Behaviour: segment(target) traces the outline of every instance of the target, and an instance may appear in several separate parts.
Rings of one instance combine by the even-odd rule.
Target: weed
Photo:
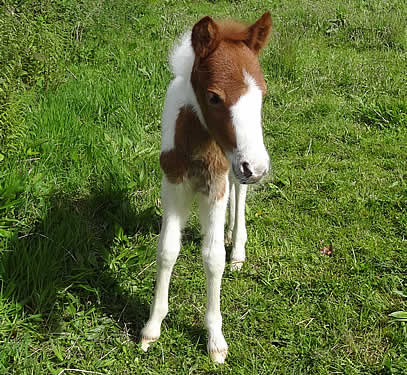
[[[379,101],[370,102],[370,103],[361,102],[356,111],[357,116],[360,121],[368,126],[380,129],[403,127],[407,127],[407,101],[399,98],[395,99],[384,98]]]

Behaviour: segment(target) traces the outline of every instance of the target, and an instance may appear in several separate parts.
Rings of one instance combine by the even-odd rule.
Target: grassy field
[[[223,1],[125,0],[4,1],[0,11],[0,374],[313,374],[407,374],[407,324],[402,312],[407,312],[407,7],[405,0],[293,1],[272,0]],[[199,251],[200,240],[197,215],[193,214],[185,232],[184,245],[170,286],[170,313],[164,323],[161,339],[145,354],[138,346],[138,334],[147,318],[155,274],[155,251],[161,218],[159,153],[160,119],[166,88],[171,78],[167,63],[168,50],[177,36],[203,16],[230,17],[253,21],[269,8],[275,24],[271,41],[261,60],[269,90],[263,112],[266,144],[274,166],[269,179],[250,191],[247,204],[248,244],[247,262],[240,273],[225,272],[222,290],[223,331],[231,349],[225,365],[210,364],[206,351],[204,274]],[[329,247],[332,256],[322,255],[320,250]]]

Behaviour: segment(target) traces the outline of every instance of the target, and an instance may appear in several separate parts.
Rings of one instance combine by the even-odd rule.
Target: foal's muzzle
[[[261,180],[261,178],[267,174],[269,170],[270,161],[267,153],[265,153],[262,158],[253,161],[248,158],[236,157],[238,158],[233,158],[232,165],[233,172],[235,176],[241,184],[252,184],[257,182]]]

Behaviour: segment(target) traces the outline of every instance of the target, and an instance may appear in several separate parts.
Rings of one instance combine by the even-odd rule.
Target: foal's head
[[[254,25],[247,26],[232,22],[217,23],[210,17],[203,18],[193,27],[191,39],[193,49],[196,54],[191,76],[191,82],[204,119],[209,132],[221,147],[232,166],[234,174],[241,183],[255,183],[269,171],[269,158],[263,142],[261,123],[261,115],[262,99],[266,92],[267,88],[258,60],[258,56],[261,50],[267,43],[271,30],[272,23],[270,13],[266,12]]]

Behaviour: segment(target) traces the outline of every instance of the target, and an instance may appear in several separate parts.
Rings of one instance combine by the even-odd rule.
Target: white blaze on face
[[[261,123],[262,93],[255,80],[250,74],[244,71],[244,76],[248,89],[230,109],[236,138],[236,148],[229,157],[235,173],[240,180],[239,175],[244,179],[244,169],[250,169],[252,175],[249,182],[256,182],[268,171],[269,165],[269,157],[264,145]],[[247,166],[243,169],[243,163]]]

